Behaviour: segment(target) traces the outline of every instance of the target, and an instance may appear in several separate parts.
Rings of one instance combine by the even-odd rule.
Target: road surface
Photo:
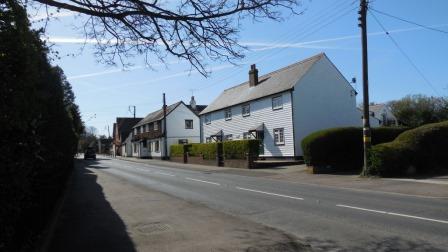
[[[196,171],[131,162],[113,159],[100,159],[96,161],[84,161],[89,169],[94,169],[114,176],[141,187],[159,191],[191,202],[200,203],[212,209],[236,216],[287,232],[298,237],[317,251],[336,251],[340,250],[355,251],[448,251],[448,199],[440,198],[404,195],[380,192],[359,191],[350,189],[295,183],[250,176],[244,176],[216,171]]]

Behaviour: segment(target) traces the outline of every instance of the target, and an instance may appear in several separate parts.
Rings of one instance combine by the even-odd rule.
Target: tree
[[[424,124],[436,122],[440,122],[448,119],[448,99],[441,97],[429,97],[421,94],[419,95],[409,95],[399,100],[388,102],[393,114],[397,117],[397,118],[400,123],[410,127],[416,127]]]
[[[186,60],[203,75],[207,75],[204,59],[232,61],[243,57],[242,51],[243,47],[238,44],[237,37],[241,20],[248,17],[256,20],[265,18],[278,21],[282,19],[282,10],[286,10],[291,13],[298,14],[296,9],[299,5],[300,0],[241,0],[234,1],[224,0],[193,0],[171,1],[144,0],[33,0],[41,4],[84,14],[88,16],[82,27],[86,38],[96,40],[97,55],[103,63],[112,64],[118,61],[125,65],[127,64],[126,58],[138,54],[144,55],[147,66],[151,66],[153,56],[163,62],[170,55]]]

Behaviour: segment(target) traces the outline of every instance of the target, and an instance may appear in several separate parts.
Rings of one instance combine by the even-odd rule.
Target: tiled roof
[[[135,125],[133,128],[149,123],[163,119],[163,108],[160,109],[149,114]],[[178,101],[180,102],[177,102],[168,106],[167,105],[167,109],[166,113],[167,115],[172,111],[178,106],[182,103],[182,101]]]
[[[225,90],[208,106],[199,114],[204,114],[246,102],[292,89],[297,82],[302,78],[315,63],[324,57],[326,57],[324,53],[319,54],[314,56],[293,64],[272,72],[259,77],[259,84],[250,88],[249,81]]]

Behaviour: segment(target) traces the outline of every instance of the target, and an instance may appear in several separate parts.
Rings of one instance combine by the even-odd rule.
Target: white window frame
[[[231,120],[232,118],[232,112],[231,108],[227,108],[229,109],[225,109],[224,112],[224,117],[226,121]]]
[[[285,145],[284,130],[284,128],[275,128],[274,130],[273,128],[273,133],[274,143],[276,146],[283,145]]]
[[[272,98],[272,110],[279,110],[283,108],[283,100],[282,95],[278,95],[280,96],[276,96]],[[279,101],[281,102],[278,102]]]
[[[192,119],[185,119],[185,129],[193,129],[194,128],[193,121]],[[191,127],[187,127],[187,122],[191,122]]]
[[[208,125],[209,124],[211,124],[211,114],[206,114],[204,117],[204,123]]]
[[[159,140],[157,140],[153,143],[155,143],[155,148],[154,146],[155,152],[158,152],[156,153],[160,152],[160,144]]]
[[[242,116],[245,117],[250,116],[250,104],[244,104],[246,105],[242,105]]]

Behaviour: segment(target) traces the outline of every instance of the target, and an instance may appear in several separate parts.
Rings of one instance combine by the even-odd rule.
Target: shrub
[[[259,147],[260,143],[259,140],[238,140],[236,141],[227,141],[223,142],[223,150],[225,159],[245,159],[248,152],[253,156],[259,156]],[[216,143],[192,143],[194,144],[185,145],[190,156],[202,156],[206,159],[216,159]],[[172,157],[176,157],[183,156],[183,151],[184,145],[175,144],[170,147]]]
[[[393,176],[403,175],[409,172],[414,172],[418,174],[423,174],[437,171],[438,170],[448,168],[448,161],[446,158],[446,146],[448,146],[448,121],[444,122],[429,124],[410,130],[406,131],[398,136],[395,140],[389,143],[382,144],[372,147],[369,159],[370,168],[367,172],[368,175]]]
[[[234,141],[227,141],[223,142],[224,156],[225,159],[246,159],[246,154],[249,154],[253,156],[257,156],[259,155],[259,151],[260,141],[258,140],[238,140]]]
[[[170,156],[173,157],[182,157],[183,155],[183,149],[185,147],[181,144],[174,144],[170,146]]]
[[[355,170],[361,169],[363,164],[363,153],[362,128],[358,127],[344,127],[340,128],[335,128],[327,129],[315,132],[309,135],[302,140],[302,148],[305,162],[307,165],[320,166],[330,166],[340,171]],[[372,144],[374,145],[386,142],[391,141],[401,133],[406,130],[405,128],[391,127],[384,127],[380,128],[373,128],[371,133],[372,137]]]

